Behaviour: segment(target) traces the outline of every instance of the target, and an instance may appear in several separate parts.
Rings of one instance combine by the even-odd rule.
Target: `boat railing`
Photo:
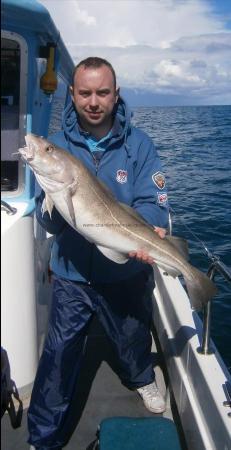
[[[16,208],[11,206],[10,204],[5,201],[1,200],[1,210],[3,210],[9,215],[14,215],[17,211],[17,209]]]
[[[200,244],[207,256],[210,261],[210,264],[207,273],[208,276],[212,281],[218,273],[227,281],[231,283],[231,269],[225,264],[221,261],[220,257],[214,254],[210,251],[202,240],[198,238],[198,237],[176,213],[171,206],[169,214],[169,227],[168,231],[171,236],[172,232],[172,227],[173,229],[172,220],[172,215],[175,215],[180,221],[185,228]],[[210,334],[211,322],[211,301],[209,301],[203,310],[203,318],[202,341],[201,345],[198,349],[198,352],[203,355],[213,354],[214,352],[213,348],[211,344]]]
[[[171,211],[169,212],[168,223],[168,233],[171,237],[173,228],[172,218]]]
[[[201,347],[198,348],[198,352],[201,354],[206,355],[214,353],[211,345],[210,338],[211,311],[211,301],[209,301],[204,309],[203,314],[203,321],[202,342]],[[212,280],[214,280],[215,276],[219,273],[225,280],[231,283],[231,269],[226,265],[222,262],[218,256],[211,254],[207,249],[207,254],[211,262],[207,272],[208,277]]]

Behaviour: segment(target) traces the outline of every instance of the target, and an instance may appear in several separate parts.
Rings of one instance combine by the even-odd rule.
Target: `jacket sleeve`
[[[41,194],[35,199],[36,205],[35,209],[36,211],[36,217],[39,223],[48,233],[53,234],[59,234],[67,224],[65,220],[59,213],[56,209],[57,208],[53,207],[51,218],[50,217],[49,213],[46,211],[43,215],[42,210],[42,205],[45,195],[44,191],[41,191]]]
[[[162,170],[161,162],[151,139],[144,133],[140,143],[136,165],[134,172],[134,194],[132,207],[136,209],[139,214],[151,225],[168,228],[169,218],[169,211],[166,186],[165,183],[165,177]]]

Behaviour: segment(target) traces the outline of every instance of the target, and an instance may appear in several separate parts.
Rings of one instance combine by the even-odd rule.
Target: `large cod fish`
[[[27,162],[34,173],[38,182],[46,194],[43,205],[43,212],[48,211],[51,217],[53,205],[71,226],[75,229],[89,241],[95,244],[100,251],[108,258],[118,263],[125,263],[128,259],[128,253],[142,249],[146,251],[154,260],[157,265],[173,277],[183,275],[193,309],[200,310],[214,296],[217,290],[213,282],[203,273],[188,263],[187,259],[179,248],[179,241],[168,237],[162,239],[154,231],[153,227],[148,224],[131,208],[118,202],[106,186],[102,183],[85,167],[81,161],[71,155],[66,151],[57,147],[43,138],[29,133],[25,138],[26,146],[18,150],[23,160]]]

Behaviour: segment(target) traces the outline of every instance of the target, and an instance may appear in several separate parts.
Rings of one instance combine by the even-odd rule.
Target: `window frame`
[[[1,30],[1,38],[6,39],[17,42],[20,48],[20,72],[19,95],[19,133],[18,140],[19,148],[25,146],[25,136],[27,129],[27,96],[28,74],[28,46],[26,41],[23,36],[22,36],[17,33],[5,30]],[[19,157],[18,164],[18,188],[13,191],[1,191],[2,196],[7,197],[16,197],[20,195],[23,191],[25,187],[26,178],[26,174],[25,165]]]

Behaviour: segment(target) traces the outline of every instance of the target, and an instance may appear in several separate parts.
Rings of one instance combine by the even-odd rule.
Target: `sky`
[[[118,83],[121,88],[122,95],[134,106],[194,105],[231,104],[231,0],[39,0],[49,11],[75,63],[89,56],[99,56],[108,59],[116,70]]]

